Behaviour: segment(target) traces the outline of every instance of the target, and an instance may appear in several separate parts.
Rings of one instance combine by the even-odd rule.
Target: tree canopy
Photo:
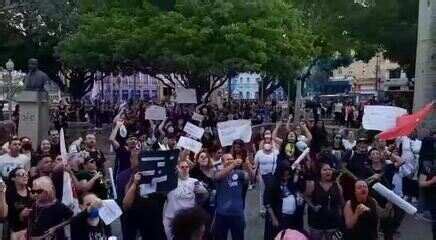
[[[0,9],[0,63],[12,57],[18,69],[26,69],[26,60],[31,57],[39,57],[41,68],[62,86],[67,83],[67,88],[77,99],[91,89],[97,71],[100,77],[110,73],[128,74],[139,71],[155,76],[171,87],[178,85],[197,88],[200,96],[220,86],[238,72],[256,72],[261,74],[266,95],[281,85],[286,90],[287,83],[298,77],[310,76],[311,66],[322,65],[326,62],[349,63],[340,59],[355,59],[368,60],[378,51],[384,51],[385,56],[399,63],[411,78],[414,72],[417,32],[418,2],[414,0],[387,0],[383,1],[365,0],[358,1],[342,0],[322,1],[318,0],[122,0],[51,0],[31,1],[24,0],[17,6]],[[62,81],[58,72],[62,72],[67,81]]]
[[[67,66],[85,68],[90,67],[110,72],[140,71],[154,76],[170,87],[181,86],[196,89],[200,96],[223,85],[227,80],[238,72],[257,72],[274,79],[291,76],[308,62],[315,51],[313,44],[313,36],[309,29],[305,27],[298,12],[287,1],[275,0],[223,0],[219,1],[209,0],[181,0],[176,3],[173,11],[156,11],[155,7],[147,2],[136,8],[112,7],[96,13],[88,14],[82,17],[79,31],[59,44],[60,56]]]

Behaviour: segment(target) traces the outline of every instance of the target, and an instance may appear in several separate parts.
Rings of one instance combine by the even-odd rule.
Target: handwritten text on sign
[[[204,129],[197,126],[189,122],[187,122],[183,130],[185,132],[191,136],[197,139],[201,139],[205,131]]]
[[[407,114],[407,110],[402,108],[390,106],[382,106],[370,105],[364,107],[364,113],[362,121],[363,128],[369,130],[375,130],[384,131],[396,127],[396,119],[402,115]]]
[[[250,142],[252,134],[251,124],[251,120],[230,120],[232,121],[221,122],[217,124],[219,137],[222,146],[228,146],[232,145],[233,141],[236,140],[240,139],[247,143]]]

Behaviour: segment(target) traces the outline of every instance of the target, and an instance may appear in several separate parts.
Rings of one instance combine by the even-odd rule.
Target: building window
[[[246,99],[250,99],[251,97],[251,95],[249,91],[247,91],[246,94]]]
[[[129,96],[129,91],[127,90],[122,90],[122,100],[128,100]]]
[[[156,98],[157,96],[157,90],[152,90],[151,92],[151,96],[152,98]]]
[[[143,93],[143,97],[145,100],[149,100],[149,91],[148,90],[144,90]]]
[[[241,90],[239,93],[239,99],[242,99],[243,97],[243,92]]]
[[[396,68],[398,69],[389,70],[389,79],[400,78],[401,76],[401,70],[400,68]]]

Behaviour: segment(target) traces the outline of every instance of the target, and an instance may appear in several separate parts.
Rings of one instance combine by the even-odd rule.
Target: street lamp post
[[[10,58],[7,63],[4,65],[6,65],[6,69],[8,72],[8,79],[6,83],[7,87],[7,96],[8,102],[9,120],[13,119],[12,118],[12,107],[11,92],[11,87],[13,79],[12,74],[12,73],[14,69],[14,63]]]

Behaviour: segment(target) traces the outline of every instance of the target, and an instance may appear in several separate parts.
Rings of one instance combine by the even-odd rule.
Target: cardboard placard
[[[176,89],[176,97],[175,101],[178,103],[192,104],[196,104],[197,102],[197,98],[195,89],[188,89],[181,87],[177,88]]]
[[[200,152],[202,147],[202,143],[187,137],[185,137],[181,136],[177,144],[178,147],[181,147],[188,150],[193,152],[196,153]]]
[[[251,121],[249,120],[229,120],[231,121],[221,122],[217,124],[219,138],[222,146],[228,146],[232,145],[234,140],[242,139],[245,143],[247,143],[251,141],[252,134]]]
[[[362,121],[363,128],[367,130],[374,130],[385,131],[395,127],[396,125],[396,119],[402,115],[407,114],[407,110],[402,108],[390,106],[385,106],[369,105],[364,107],[364,113]]]
[[[140,184],[140,195],[145,196],[152,193],[159,192],[167,193],[177,187],[177,178],[176,169],[177,163],[179,156],[179,150],[172,150],[168,151],[144,151],[140,153],[139,162],[139,167],[142,178]]]
[[[197,139],[201,139],[205,131],[206,130],[193,124],[189,122],[187,122],[183,130],[185,132],[191,136]]]
[[[167,116],[166,115],[166,109],[162,107],[156,105],[152,105],[148,107],[145,112],[145,119],[154,120],[165,120]]]

